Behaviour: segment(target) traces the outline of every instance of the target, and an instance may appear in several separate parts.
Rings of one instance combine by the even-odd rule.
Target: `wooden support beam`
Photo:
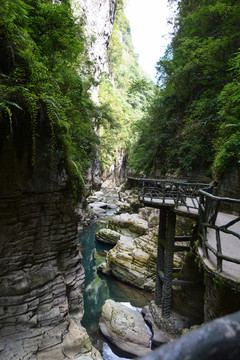
[[[162,303],[162,297],[163,281],[159,276],[159,272],[163,272],[164,268],[164,255],[166,240],[166,232],[167,214],[167,210],[164,206],[160,209],[159,220],[158,243],[157,264],[156,282],[155,289],[155,301],[156,305],[161,305]]]
[[[190,247],[188,246],[174,246],[174,252],[177,252],[190,251]]]
[[[202,286],[202,284],[201,282],[186,280],[181,280],[175,279],[177,280],[172,280],[172,285],[174,286],[178,286],[188,288],[197,288]],[[164,282],[165,279],[163,271],[162,273],[160,270],[158,274],[162,281]]]
[[[167,245],[165,258],[164,277],[163,289],[162,308],[162,312],[163,318],[169,318],[170,316],[171,311],[172,289],[173,266],[174,244],[175,236],[176,214],[173,210],[169,209],[168,211],[167,218],[167,224],[166,233]]]
[[[191,236],[176,236],[175,238],[175,242],[180,241],[182,242],[187,241],[191,241]]]

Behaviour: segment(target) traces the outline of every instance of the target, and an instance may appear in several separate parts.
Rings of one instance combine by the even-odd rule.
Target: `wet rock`
[[[94,203],[89,203],[89,206],[94,214],[97,215],[106,213],[107,205],[106,203],[102,202],[92,202]]]
[[[97,271],[101,272],[106,275],[112,275],[112,272],[108,263],[106,262],[102,262],[99,266],[98,264]]]
[[[112,343],[118,348],[125,352],[134,356],[142,356],[146,355],[151,352],[148,332],[143,319],[140,313],[123,305],[112,300],[106,300],[106,301],[102,309],[102,312],[100,320],[100,329],[102,333],[106,336],[108,340]]]

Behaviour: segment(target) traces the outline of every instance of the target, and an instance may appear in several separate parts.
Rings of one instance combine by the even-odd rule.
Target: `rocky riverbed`
[[[154,291],[156,274],[157,248],[158,225],[159,219],[159,210],[144,207],[140,204],[135,190],[122,192],[121,189],[111,190],[109,196],[109,190],[105,189],[102,191],[97,192],[88,199],[92,215],[99,216],[109,213],[110,209],[110,215],[107,220],[106,227],[100,229],[96,235],[96,239],[100,242],[114,246],[108,253],[104,262],[98,266],[98,271],[108,275],[112,275],[120,280],[137,287],[149,291]],[[179,254],[175,254],[175,266],[178,267],[182,264],[183,259]]]
[[[153,296],[155,284],[157,252],[157,241],[158,231],[159,211],[155,209],[145,208],[140,204],[135,190],[131,191],[121,191],[121,189],[104,189],[104,188],[89,197],[88,200],[90,213],[89,216],[98,220],[99,224],[104,223],[103,227],[96,233],[96,239],[99,244],[106,244],[110,246],[110,250],[104,252],[106,256],[105,260],[100,263],[96,264],[98,273],[112,277],[132,286],[132,289],[141,289],[146,290]],[[134,333],[135,320],[133,320],[129,314],[129,309],[126,310],[119,302],[112,302],[110,293],[107,300],[102,308],[100,326],[102,333],[118,348],[124,352],[133,356],[139,356],[145,354],[152,349],[148,343],[148,347],[142,343],[143,348],[139,352],[133,349],[138,348],[137,344],[126,331],[121,331],[122,327],[130,328],[129,320],[133,327],[130,333]],[[174,313],[172,322],[168,323],[161,321],[161,309],[155,306],[154,302],[149,299],[140,316],[143,322],[142,314],[153,331],[152,339],[151,343],[153,347],[172,341],[181,334],[183,328],[190,327],[187,319]],[[183,235],[190,224],[180,220],[179,235]],[[183,262],[183,255],[175,254],[175,266],[180,267]],[[126,343],[133,343],[131,350]],[[108,314],[115,313],[114,319]],[[99,258],[100,251],[94,254]],[[124,336],[132,340],[127,341]]]

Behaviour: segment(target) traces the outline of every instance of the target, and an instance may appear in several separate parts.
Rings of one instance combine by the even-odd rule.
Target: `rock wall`
[[[119,186],[125,182],[127,178],[127,154],[125,149],[121,148],[119,150],[114,162],[109,169],[104,171],[102,175],[103,183],[103,187],[107,187],[109,188]]]
[[[240,190],[240,167],[235,166],[235,167],[230,168],[226,171],[223,174],[221,179],[219,179],[219,183],[218,192],[219,196],[229,197],[234,198],[239,198]]]
[[[0,257],[0,360],[20,360],[24,359],[51,360],[74,359],[86,354],[95,359],[101,358],[100,354],[92,347],[88,336],[80,322],[83,315],[83,296],[84,270],[81,263],[81,254],[78,247],[77,226],[79,220],[75,212],[75,205],[70,184],[64,165],[54,164],[52,158],[49,125],[43,115],[36,130],[37,134],[36,155],[33,154],[31,124],[26,112],[15,110],[12,137],[8,138],[8,126],[4,119],[0,119],[0,229]],[[116,10],[116,0],[73,0],[73,6],[81,4],[86,18],[86,27],[91,37],[90,57],[94,64],[94,75],[96,80],[100,80],[100,75],[107,62],[107,48],[110,38]]]
[[[204,274],[204,283],[205,287],[204,298],[204,322],[207,322],[219,317],[232,313],[239,310],[240,298],[240,293],[230,287],[218,278],[217,275],[215,277],[211,276],[206,272]]]
[[[223,197],[228,197],[238,199],[240,198],[240,167],[234,166],[225,171],[220,179],[218,179],[219,184],[217,188],[217,195]],[[240,208],[239,204],[227,203],[223,203],[225,204],[221,204],[222,208],[222,210],[228,212],[233,213],[234,211],[237,215],[238,214],[240,210]]]
[[[93,72],[92,74],[98,83],[101,79],[102,72],[109,73],[107,49],[111,38],[116,12],[117,0],[72,0],[72,7],[77,15],[83,15],[85,22],[85,32],[88,39],[88,55],[93,64]],[[92,90],[92,97],[95,102],[98,103],[98,86],[95,86]]]
[[[87,52],[89,59],[92,63],[91,70],[91,76],[93,76],[95,80],[95,85],[90,89],[93,101],[97,104],[99,104],[98,96],[99,84],[103,72],[109,73],[108,58],[107,50],[112,34],[116,12],[117,0],[71,0],[73,10],[76,15],[83,17],[85,24],[85,33],[88,44]],[[98,152],[93,164],[89,169],[86,180],[88,183],[86,188],[99,190],[101,186],[99,154]],[[95,131],[98,136],[99,134],[98,126],[95,126]],[[94,118],[92,122],[96,122]]]
[[[46,130],[48,125],[45,121],[39,126],[35,167],[31,165],[33,159],[29,119],[20,118],[13,136],[9,139],[3,136],[4,132],[4,118],[0,123],[0,132],[2,136],[0,144],[0,229],[0,254],[1,258],[0,267],[0,360],[52,359],[56,360],[73,359],[84,353],[94,352],[87,334],[80,323],[83,313],[83,294],[84,270],[81,264],[81,254],[78,249],[77,222],[74,201],[66,172],[64,166],[54,165],[51,158],[51,140]]]
[[[71,199],[66,191],[41,194],[26,193],[15,197],[1,199],[0,204],[0,252],[1,256],[0,273],[0,285],[1,289],[0,304],[0,359],[19,359],[46,358],[63,359],[63,353],[68,354],[68,347],[72,347],[68,339],[70,320],[80,327],[80,322],[83,312],[83,292],[84,272],[81,262],[81,255],[78,250],[77,245],[76,219],[74,215]],[[78,348],[77,355],[83,349]]]

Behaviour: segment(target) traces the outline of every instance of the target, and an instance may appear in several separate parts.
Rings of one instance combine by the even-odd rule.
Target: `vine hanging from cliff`
[[[86,77],[91,66],[86,54],[83,20],[74,18],[69,1],[60,2],[33,0],[0,0],[1,9],[0,16],[0,107],[2,119],[9,124],[5,126],[5,142],[10,137],[16,135],[19,126],[27,126],[28,131],[25,136],[31,137],[25,140],[31,147],[30,151],[32,159],[32,166],[36,165],[42,135],[47,133],[50,156],[56,165],[74,163],[78,164],[76,172],[70,165],[69,171],[72,178],[79,178],[82,183],[82,174],[90,164],[95,154],[94,150],[97,139],[92,127],[92,115],[97,109],[90,99],[89,90],[93,79]],[[27,119],[31,119],[27,125],[26,124]],[[77,71],[81,68],[81,74]]]

